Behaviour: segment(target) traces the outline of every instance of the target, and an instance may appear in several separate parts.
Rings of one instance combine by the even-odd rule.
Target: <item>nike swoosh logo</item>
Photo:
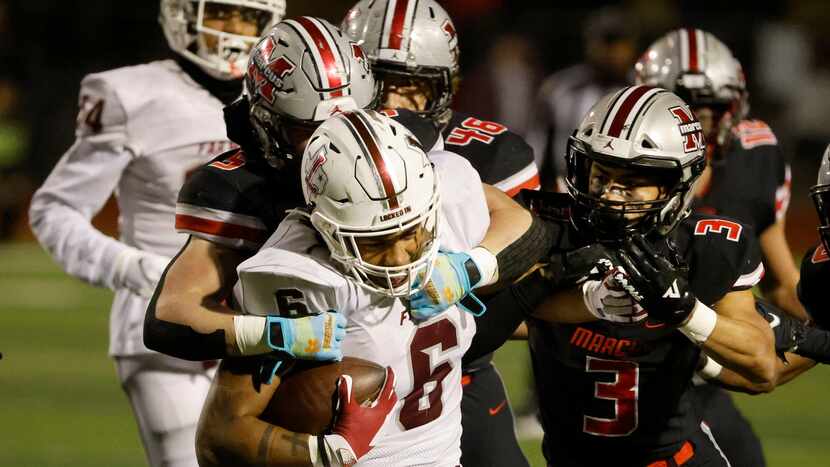
[[[646,328],[651,329],[656,329],[661,328],[665,326],[665,323],[652,323],[648,321],[646,321],[644,325]]]
[[[490,408],[488,409],[489,413],[490,416],[494,416],[497,414],[506,406],[507,400],[503,400],[502,402],[495,407],[494,408]]]

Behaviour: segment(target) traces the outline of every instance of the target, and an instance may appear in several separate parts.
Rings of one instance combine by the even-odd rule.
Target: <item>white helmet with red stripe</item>
[[[458,39],[455,27],[447,12],[434,0],[361,0],[348,12],[341,25],[343,32],[362,45],[368,55],[377,78],[381,83],[393,77],[408,79],[415,78],[425,80],[431,87],[431,97],[423,114],[437,120],[446,119],[459,72],[459,58]]]
[[[605,96],[595,104],[570,138],[566,158],[568,169],[566,183],[569,192],[576,201],[575,221],[583,222],[602,240],[616,241],[627,231],[635,230],[641,232],[656,230],[659,234],[666,234],[688,215],[693,197],[693,186],[705,166],[705,142],[700,124],[686,103],[676,95],[664,89],[647,86],[630,86]],[[612,167],[633,169],[664,189],[657,200],[637,201],[618,201],[606,199],[593,193],[590,187],[591,165],[597,162]]]
[[[168,43],[171,49],[197,65],[210,75],[216,78],[226,80],[242,78],[249,56],[249,52],[264,31],[270,28],[285,15],[285,0],[161,0],[159,19]],[[226,19],[238,12],[241,21],[257,25],[252,35],[235,34],[210,27],[205,21],[212,19]]]
[[[745,118],[749,109],[745,78],[740,62],[735,58],[727,46],[710,33],[694,28],[682,28],[670,32],[653,43],[641,57],[635,66],[635,83],[662,87],[674,92],[693,106],[703,105],[716,107],[719,112],[715,138],[718,145],[722,145],[726,142],[732,128]]]
[[[252,123],[267,158],[295,159],[301,153],[295,149],[297,136],[289,137],[289,133],[308,137],[316,126],[336,112],[374,106],[377,88],[363,51],[356,43],[345,38],[339,29],[322,19],[310,17],[300,17],[281,21],[259,41],[252,52],[247,71],[245,85]]]
[[[311,222],[323,237],[334,259],[364,288],[390,296],[407,296],[414,291],[412,284],[420,272],[426,277],[420,283],[427,283],[438,251],[439,201],[438,180],[431,163],[415,137],[403,126],[385,115],[369,110],[343,112],[321,124],[313,134],[304,152],[301,169],[303,194],[311,209]],[[383,266],[369,263],[362,258],[357,242],[367,237],[378,238],[407,232],[411,229],[417,230],[422,246],[407,265]]]

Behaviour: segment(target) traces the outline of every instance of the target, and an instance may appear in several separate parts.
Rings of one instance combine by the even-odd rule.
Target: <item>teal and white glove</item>
[[[495,281],[497,274],[497,263],[494,255],[482,247],[477,247],[467,252],[454,253],[443,251],[439,252],[435,262],[431,276],[424,286],[420,287],[422,276],[415,280],[414,288],[421,288],[410,296],[410,316],[417,322],[424,321],[441,313],[452,306],[456,305],[478,317],[486,311],[486,306],[471,292],[474,288],[489,284]],[[469,295],[473,303],[468,302],[475,310],[461,304],[462,300]]]
[[[340,342],[345,337],[346,317],[333,310],[315,315],[293,318],[274,316],[257,316],[243,315],[234,317],[234,324],[237,345],[240,355],[255,355],[278,351],[283,352],[296,359],[323,361],[341,361],[343,356]]]

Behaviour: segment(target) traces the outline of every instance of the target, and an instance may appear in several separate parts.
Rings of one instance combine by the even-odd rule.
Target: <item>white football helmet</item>
[[[252,51],[245,81],[245,92],[250,108],[250,118],[266,158],[299,159],[300,154],[286,133],[291,128],[304,128],[309,137],[315,127],[336,112],[375,106],[377,88],[363,50],[354,42],[349,40],[334,26],[322,19],[310,17],[299,17],[282,21],[265,34]]]
[[[820,224],[818,230],[822,241],[826,250],[830,252],[830,146],[829,144],[822,156],[816,184],[811,188],[809,192],[818,214]]]
[[[566,185],[577,206],[573,217],[595,233],[600,240],[617,241],[628,231],[668,233],[689,214],[694,192],[694,184],[705,166],[705,143],[701,126],[688,106],[683,100],[667,90],[648,86],[630,86],[605,96],[595,104],[570,138],[566,158],[568,169]],[[592,194],[589,185],[591,166],[595,162],[614,167],[635,168],[643,175],[653,175],[656,184],[665,188],[662,198],[649,201],[612,201]],[[632,222],[625,214],[637,214],[636,221]]]
[[[303,154],[301,170],[303,195],[310,208],[311,223],[324,239],[334,259],[364,288],[389,296],[404,297],[417,290],[413,285],[417,275],[423,274],[422,284],[428,281],[438,252],[439,202],[438,180],[431,163],[415,138],[404,126],[378,112],[360,110],[341,113],[321,124],[313,134]],[[399,233],[420,225],[425,229],[426,240],[419,255],[408,264],[391,267],[371,264],[363,260],[356,239],[362,237],[379,237]]]
[[[248,60],[249,52],[261,34],[283,18],[285,11],[285,0],[161,0],[159,19],[168,43],[171,49],[197,65],[210,75],[221,80],[239,79],[243,76]],[[206,10],[216,9],[219,14],[226,13],[229,8],[238,9],[244,21],[250,21],[257,24],[256,34],[251,36],[234,34],[211,28],[205,25]],[[216,45],[208,44],[208,38]]]
[[[670,32],[656,41],[648,48],[635,65],[635,80],[637,84],[663,87],[675,93],[691,105],[707,105],[719,108],[721,114],[717,123],[716,143],[721,146],[726,143],[732,129],[747,115],[749,108],[745,77],[740,63],[726,46],[712,34],[695,28],[683,28]]]
[[[363,46],[370,59],[374,73],[383,86],[383,79],[393,76],[409,79],[415,78],[424,80],[430,84],[433,96],[423,114],[437,121],[445,120],[449,113],[449,106],[458,81],[459,67],[458,37],[454,24],[445,10],[434,0],[361,0],[348,12],[341,25],[343,32]]]

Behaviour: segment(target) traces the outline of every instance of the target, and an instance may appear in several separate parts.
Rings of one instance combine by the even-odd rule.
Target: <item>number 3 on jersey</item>
[[[462,121],[461,126],[453,128],[445,140],[446,144],[462,146],[468,145],[471,141],[476,140],[485,144],[490,144],[495,138],[493,137],[508,130],[505,126],[494,122],[479,120],[472,117],[469,117]]]
[[[441,396],[443,391],[443,380],[452,370],[452,364],[447,361],[433,367],[431,360],[431,355],[448,351],[458,345],[458,340],[455,325],[446,318],[429,325],[418,328],[414,335],[410,344],[410,355],[413,374],[413,391],[406,396],[399,417],[400,424],[407,430],[413,429],[426,424],[438,418],[441,414],[443,407]]]
[[[594,435],[608,437],[619,437],[629,435],[635,431],[638,425],[638,400],[639,368],[636,362],[600,359],[588,356],[586,362],[586,372],[611,374],[615,377],[613,382],[594,381],[594,396],[595,402],[592,407],[603,407],[599,409],[606,413],[609,403],[604,401],[613,402],[613,408],[614,418],[604,418],[587,415],[583,416],[583,432]]]

